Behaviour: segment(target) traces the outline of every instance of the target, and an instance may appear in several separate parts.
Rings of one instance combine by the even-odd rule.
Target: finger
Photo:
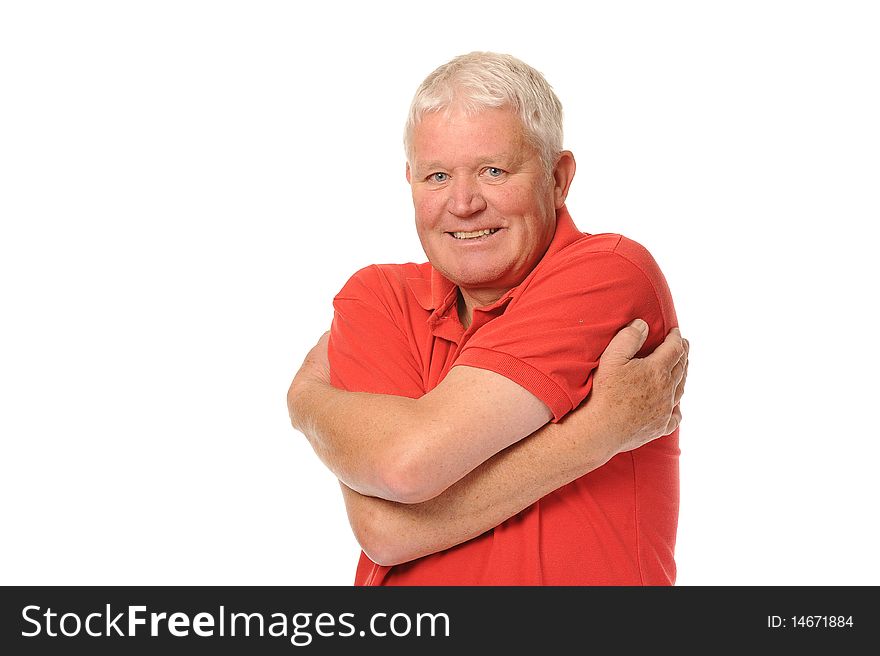
[[[685,365],[680,361],[675,364],[670,373],[672,383],[676,388],[684,374],[685,369]]]
[[[681,339],[682,343],[683,351],[680,360],[684,362],[688,361],[689,355],[689,341],[686,339]]]
[[[319,339],[316,346],[322,347],[326,351],[330,336],[330,331],[328,330],[323,333]]]
[[[684,393],[685,386],[687,375],[687,364],[685,364],[684,371],[681,379],[678,383],[675,391],[674,398],[674,405],[678,405]]]
[[[689,361],[687,350],[682,352],[682,353],[677,362],[673,365],[671,374],[674,381],[678,382],[685,374],[686,367]]]
[[[328,352],[330,331],[325,331],[313,347],[309,351],[306,355],[303,362],[303,366],[310,365],[320,365],[328,359]]]
[[[649,330],[646,322],[640,319],[636,319],[618,332],[606,348],[599,360],[616,364],[622,364],[632,359],[638,352],[644,344],[647,338]]]
[[[652,359],[657,361],[661,364],[666,363],[669,368],[674,366],[686,351],[685,345],[678,328],[672,328],[664,340],[647,359]]]
[[[677,429],[680,425],[682,418],[680,407],[676,405],[673,410],[672,414],[666,428],[665,436],[669,435]]]

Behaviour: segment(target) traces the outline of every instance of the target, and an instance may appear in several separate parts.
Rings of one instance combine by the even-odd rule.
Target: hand
[[[315,381],[330,385],[330,367],[328,355],[328,347],[330,331],[325,331],[316,344],[309,352],[306,356],[296,376],[304,376],[309,377]]]
[[[315,346],[307,353],[289,388],[287,398],[288,408],[291,420],[295,428],[302,429],[302,423],[296,410],[296,401],[308,385],[330,385],[330,368],[328,355],[329,331],[325,331],[319,339]]]
[[[687,375],[689,342],[682,338],[677,328],[672,329],[662,344],[650,355],[645,358],[634,357],[646,340],[649,329],[644,321],[637,319],[619,332],[611,341],[601,357],[594,377],[592,390],[587,403],[570,415],[571,420],[579,421],[578,415],[588,409],[592,414],[589,420],[602,422],[610,429],[607,434],[609,458],[617,453],[635,449],[656,438],[670,434],[679,426],[682,418],[679,404],[683,394]]]

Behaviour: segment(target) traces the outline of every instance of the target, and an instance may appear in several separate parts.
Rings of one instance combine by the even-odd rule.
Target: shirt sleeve
[[[399,298],[389,281],[375,265],[356,272],[335,297],[333,302],[334,312],[328,349],[331,372],[331,383],[337,388],[349,391],[376,393],[418,398],[425,393],[420,363],[414,354],[405,330],[405,311],[400,307]]]
[[[522,285],[503,313],[478,329],[464,347],[454,363],[492,370],[518,383],[543,401],[553,413],[553,422],[558,421],[583,401],[589,393],[600,356],[616,333],[634,319],[641,318],[649,324],[649,335],[639,357],[651,352],[677,323],[668,285],[654,258],[640,245],[619,235],[597,235],[576,242],[544,261]]]

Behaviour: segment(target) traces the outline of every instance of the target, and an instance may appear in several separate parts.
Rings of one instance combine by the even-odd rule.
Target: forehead
[[[413,163],[417,166],[435,162],[450,165],[500,156],[520,158],[531,154],[521,122],[512,110],[504,108],[491,108],[469,113],[460,108],[452,107],[447,110],[427,113],[415,127],[412,140]]]

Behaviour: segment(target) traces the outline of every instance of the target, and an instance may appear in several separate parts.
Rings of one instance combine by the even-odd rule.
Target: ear
[[[558,160],[553,172],[554,186],[554,200],[556,209],[560,209],[564,204],[567,197],[570,186],[576,171],[576,163],[572,151],[562,151],[559,156]]]
[[[411,172],[409,163],[407,161],[406,166],[406,170],[405,172],[407,183],[411,184]]]

